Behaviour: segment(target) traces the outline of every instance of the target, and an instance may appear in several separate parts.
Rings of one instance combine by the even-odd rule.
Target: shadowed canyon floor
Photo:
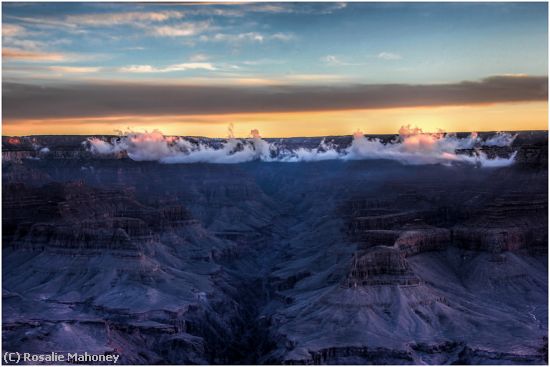
[[[548,206],[547,133],[523,133],[515,140],[516,162],[508,167],[486,168],[465,164],[406,165],[390,160],[329,161],[290,163],[256,161],[238,164],[166,164],[97,157],[86,154],[76,137],[40,137],[50,147],[44,156],[3,139],[3,350],[36,353],[61,352],[116,353],[127,364],[547,364],[548,306]]]

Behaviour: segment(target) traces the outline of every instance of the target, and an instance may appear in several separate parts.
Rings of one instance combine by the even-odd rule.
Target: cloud
[[[36,49],[27,49],[7,47],[3,47],[2,54],[4,61],[21,61],[29,63],[41,63],[64,62],[66,63],[82,61],[102,60],[110,57],[109,55],[103,54],[79,53],[54,52],[46,51],[40,48]],[[19,65],[22,71],[25,70],[23,66]]]
[[[276,14],[280,13],[295,14],[331,14],[336,11],[346,8],[347,6],[346,2],[318,3],[296,2],[298,3],[261,3],[251,4],[244,9],[247,11],[252,12],[269,13]]]
[[[56,46],[69,44],[72,42],[65,38],[59,38],[47,40],[37,40],[29,39],[29,37],[37,34],[39,32],[31,31],[20,25],[7,23],[2,26],[2,38],[3,48],[2,52],[4,60],[14,60],[30,62],[41,62],[66,61],[70,59],[74,59],[76,55],[69,55],[65,53],[52,51]]]
[[[226,34],[218,33],[212,36],[205,36],[201,37],[201,40],[208,41],[236,42],[247,41],[263,42],[265,38],[261,33],[255,32],[246,32],[248,33],[232,34]]]
[[[399,132],[399,137],[386,144],[378,139],[369,139],[360,131],[355,133],[351,146],[345,150],[346,154],[342,158],[346,160],[385,159],[395,160],[405,164],[419,165],[428,164],[436,164],[451,165],[455,163],[475,164],[484,167],[503,167],[513,164],[516,152],[505,158],[498,157],[491,160],[481,149],[485,145],[476,133],[471,133],[468,137],[459,138],[454,134],[447,134],[443,132],[433,133],[424,133],[421,129],[409,126],[402,126]],[[509,139],[503,139],[504,143],[499,146],[508,146],[514,141]],[[457,150],[473,150],[471,154],[458,154]],[[502,135],[498,132],[495,136]]]
[[[259,86],[249,85],[237,86],[162,84],[120,82],[104,83],[90,83],[63,85],[38,85],[4,82],[3,109],[4,119],[82,117],[86,116],[212,114],[252,112],[279,112],[393,108],[398,107],[443,106],[528,101],[546,101],[548,97],[548,78],[543,76],[517,77],[496,76],[477,81],[467,81],[458,83],[418,85],[400,84],[331,85],[289,85]]]
[[[261,65],[278,64],[284,64],[288,62],[284,60],[275,59],[263,58],[262,59],[252,60],[247,60],[240,62],[244,65],[251,66]]]
[[[382,52],[378,54],[377,57],[384,60],[398,60],[402,59],[402,56],[398,54],[389,52]]]
[[[206,21],[200,22],[186,22],[180,23],[176,25],[171,25],[157,26],[150,28],[149,33],[155,36],[162,37],[187,37],[196,35],[205,32],[210,26],[210,22]]]
[[[60,61],[64,61],[68,58],[64,54],[58,53],[35,51],[29,51],[21,49],[11,48],[2,48],[2,56],[4,59],[8,59],[24,61],[31,62],[45,62]]]
[[[140,51],[145,50],[145,47],[139,46],[133,46],[129,47],[125,47],[124,50],[133,51]]]
[[[247,14],[252,13],[281,14],[330,14],[336,11],[346,8],[347,4],[343,2],[328,3],[292,3],[288,2],[284,3],[267,3],[255,2],[246,3],[238,2],[212,3],[189,2],[185,3],[172,3],[187,7],[186,13],[192,15],[214,16],[241,17]]]
[[[205,54],[198,53],[190,56],[189,59],[190,62],[204,62],[208,60],[209,58],[209,56]]]
[[[492,136],[486,140],[483,144],[485,146],[510,146],[513,142],[517,136],[518,135],[512,135],[508,133],[500,133],[493,136]]]
[[[118,70],[122,72],[139,73],[145,73],[158,72],[156,68],[155,68],[150,65],[132,65],[124,67],[123,67]]]
[[[64,17],[44,17],[36,18],[11,16],[8,18],[45,30],[62,30],[72,33],[90,33],[86,28],[91,28],[102,27],[106,29],[110,27],[123,25],[146,30],[150,35],[162,37],[185,37],[195,35],[204,32],[210,25],[210,21],[190,22],[176,22],[184,17],[186,13],[178,11],[158,11],[152,12],[146,11],[144,12],[97,13],[89,14],[68,15]]]
[[[6,48],[18,49],[26,51],[42,51],[47,48],[45,43],[41,41],[22,39],[13,38],[9,37],[4,37],[3,44]]]
[[[218,69],[210,63],[198,62],[190,63],[175,64],[162,68],[157,68],[150,65],[133,65],[125,67],[118,69],[122,72],[137,73],[159,73],[180,71],[195,70],[200,70],[198,69],[214,71]]]
[[[274,40],[285,41],[289,41],[294,39],[295,38],[294,35],[293,35],[289,33],[278,32],[278,33],[273,34],[267,38]]]
[[[25,52],[36,51],[46,52],[51,52],[52,47],[62,44],[66,44],[70,41],[66,39],[58,39],[46,41],[42,40],[35,40],[29,39],[29,36],[36,35],[37,32],[30,31],[26,28],[20,25],[7,23],[2,26],[2,42],[4,48],[13,49],[18,49]]]
[[[265,34],[258,32],[248,32],[244,33],[232,34],[218,33],[211,36],[204,35],[200,37],[200,41],[225,42],[235,43],[246,42],[255,42],[260,43],[272,40],[286,42],[294,39],[294,35],[287,33],[282,33],[280,32],[272,34]]]
[[[328,65],[335,66],[342,65],[342,61],[337,57],[333,55],[328,55],[321,58],[321,61]]]
[[[328,66],[352,66],[365,65],[362,63],[353,63],[342,60],[340,57],[333,55],[328,55],[321,57],[321,59],[320,60]]]
[[[380,159],[396,160],[402,163],[414,165],[435,164],[451,165],[456,163],[480,165],[482,167],[501,167],[513,164],[515,157],[515,152],[508,157],[491,159],[480,149],[485,145],[475,132],[464,138],[458,138],[455,134],[435,133],[424,133],[421,129],[405,126],[401,128],[399,136],[387,143],[375,138],[367,138],[360,130],[354,134],[351,144],[339,146],[323,139],[317,148],[288,148],[283,143],[264,141],[257,129],[251,130],[249,139],[236,139],[233,135],[233,125],[229,124],[229,138],[219,147],[214,147],[205,142],[194,142],[182,137],[166,136],[157,130],[150,132],[128,132],[117,138],[108,141],[97,138],[90,138],[85,142],[92,153],[99,155],[113,155],[125,152],[130,159],[137,161],[157,161],[163,163],[203,163],[232,164],[258,160],[266,162],[283,162],[287,163],[332,160],[357,160]],[[500,146],[510,146],[513,141],[508,134],[497,133],[490,139],[501,142]],[[466,153],[463,149],[469,149],[471,154]]]
[[[67,22],[76,26],[87,26],[98,27],[118,25],[132,25],[136,23],[145,23],[164,22],[168,20],[184,18],[185,14],[179,11],[159,11],[155,12],[130,12],[108,13],[80,14],[82,15],[68,15],[65,19]]]
[[[80,32],[76,29],[79,25],[65,21],[65,19],[56,18],[38,17],[30,17],[10,16],[6,16],[6,18],[17,21],[22,22],[37,28],[58,30],[63,29],[67,30],[68,28],[72,32]]]
[[[49,69],[56,72],[67,73],[78,73],[76,74],[85,73],[94,73],[99,71],[102,69],[99,67],[82,67],[62,66],[52,66],[47,69]]]
[[[7,23],[9,24],[4,23],[2,26],[2,36],[5,37],[9,37],[20,36],[26,34],[26,29],[20,25],[12,24]]]

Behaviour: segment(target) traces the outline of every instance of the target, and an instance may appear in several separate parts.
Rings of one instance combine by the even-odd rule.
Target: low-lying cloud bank
[[[388,159],[411,165],[464,163],[486,167],[499,167],[511,165],[514,161],[515,151],[507,158],[490,158],[480,148],[495,146],[503,147],[511,145],[516,136],[506,133],[498,133],[484,141],[475,132],[464,138],[458,138],[455,134],[437,133],[424,133],[421,129],[404,126],[399,130],[399,136],[387,143],[377,138],[368,138],[361,132],[356,132],[350,145],[343,148],[323,139],[317,148],[300,147],[293,149],[286,148],[283,144],[264,141],[257,130],[253,130],[249,139],[238,139],[231,136],[226,140],[217,145],[192,140],[181,137],[165,136],[159,131],[140,133],[132,132],[120,137],[107,141],[97,138],[90,138],[85,143],[92,153],[99,155],[113,155],[125,152],[130,159],[137,161],[157,161],[163,163],[218,163],[223,164],[240,163],[258,160],[266,162],[303,162],[329,160],[344,160]],[[457,152],[467,149],[471,154]]]
[[[42,119],[55,118],[117,116],[152,116],[245,113],[317,111],[356,109],[376,109],[400,107],[443,106],[528,101],[546,101],[548,97],[548,78],[544,76],[495,76],[476,81],[466,81],[458,83],[417,85],[407,84],[372,84],[317,86],[298,85],[256,86],[157,85],[149,83],[86,83],[33,85],[8,82],[3,82],[3,118],[9,120],[38,118]]]

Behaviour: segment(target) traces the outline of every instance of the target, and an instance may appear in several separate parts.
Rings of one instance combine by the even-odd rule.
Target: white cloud
[[[328,66],[355,66],[364,65],[364,63],[356,63],[350,62],[343,60],[339,57],[334,55],[327,55],[320,58],[320,60]]]
[[[273,40],[280,41],[290,41],[295,37],[289,33],[282,33],[280,32],[272,34],[264,34],[257,32],[245,32],[247,33],[231,34],[218,33],[212,36],[207,36],[205,35],[200,38],[203,41],[228,42],[234,43],[245,42],[256,42],[261,43],[265,41]]]
[[[171,65],[164,70],[169,71],[176,71],[193,70],[200,69],[213,71],[218,69],[211,64],[212,63],[198,62],[194,62],[189,63],[186,63]]]
[[[248,33],[232,34],[226,34],[218,33],[213,36],[208,38],[204,38],[204,39],[216,41],[233,42],[247,41],[264,42],[264,36],[257,32],[246,32]]]
[[[148,65],[132,65],[118,69],[122,72],[137,73],[160,73],[180,71],[195,70],[205,70],[214,71],[218,69],[210,63],[192,62],[188,63],[174,64],[163,68],[159,68]]]
[[[195,163],[199,162],[232,164],[253,161],[279,162],[284,163],[330,160],[359,160],[382,159],[393,160],[412,165],[424,165],[441,164],[450,166],[456,163],[476,165],[482,167],[500,167],[509,166],[514,163],[516,151],[507,158],[490,159],[485,153],[479,151],[474,155],[458,154],[457,150],[465,146],[482,147],[475,132],[466,138],[458,138],[454,135],[441,133],[432,134],[424,133],[420,129],[402,135],[388,143],[384,142],[377,138],[368,138],[360,131],[354,132],[351,144],[346,146],[327,142],[323,139],[317,148],[280,149],[279,143],[263,140],[257,129],[251,130],[249,139],[235,139],[230,125],[228,139],[219,147],[214,147],[201,143],[195,143],[181,137],[166,136],[158,130],[151,132],[128,132],[119,138],[108,141],[97,138],[88,138],[85,144],[92,153],[98,155],[108,155],[125,151],[130,159],[137,161],[158,161],[164,163]],[[502,146],[509,146],[513,140],[507,138],[498,143]],[[405,131],[410,127],[403,127]]]
[[[153,27],[150,32],[155,36],[166,37],[187,37],[199,34],[205,31],[210,27],[210,23],[205,21],[206,22],[189,22],[181,23],[176,25],[164,26]]]
[[[386,52],[380,52],[377,56],[378,58],[386,60],[397,60],[402,59],[402,56],[396,53]]]
[[[143,73],[156,72],[155,68],[154,68],[150,65],[131,65],[129,66],[123,67],[119,69],[119,71],[124,72],[139,73]]]
[[[331,55],[327,55],[323,57],[322,56],[321,61],[328,65],[333,66],[343,65],[343,63],[337,56]]]

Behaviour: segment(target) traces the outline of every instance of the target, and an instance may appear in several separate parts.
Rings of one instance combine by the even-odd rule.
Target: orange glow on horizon
[[[483,105],[402,108],[359,110],[291,112],[285,113],[252,113],[208,115],[160,116],[120,116],[56,119],[3,121],[2,135],[66,135],[70,134],[79,135],[116,134],[116,130],[150,131],[157,129],[168,135],[219,137],[227,137],[227,125],[233,122],[235,136],[244,137],[249,136],[251,130],[258,129],[262,137],[322,136],[337,135],[349,135],[358,129],[368,134],[395,134],[402,125],[415,125],[426,131],[435,131],[442,129],[449,132],[464,131],[548,130],[548,102],[528,102],[526,103],[507,103]]]

